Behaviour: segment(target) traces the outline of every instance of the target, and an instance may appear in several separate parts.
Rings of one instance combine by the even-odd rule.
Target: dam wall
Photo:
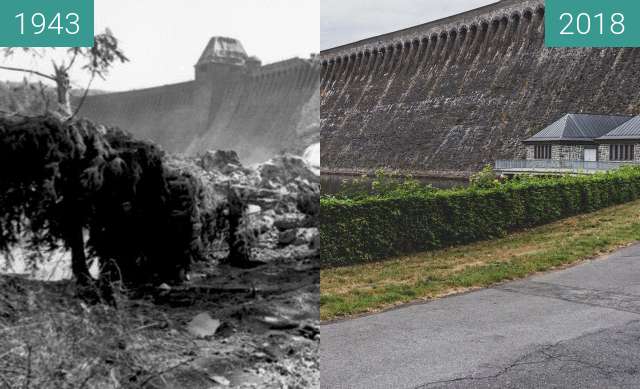
[[[211,149],[227,149],[236,151],[244,163],[262,162],[281,152],[302,153],[306,147],[319,141],[319,109],[320,63],[314,55],[308,59],[294,58],[262,66],[256,57],[248,57],[239,42],[231,38],[213,37],[197,64],[195,80],[183,83],[133,91],[92,96],[87,98],[81,110],[81,115],[105,124],[118,126],[141,138],[153,140],[169,152],[190,155],[196,155]]]
[[[81,109],[81,115],[100,123],[118,126],[131,132],[140,138],[153,140],[160,144],[168,151],[184,150],[188,145],[188,139],[198,133],[197,123],[194,119],[198,114],[194,101],[195,82],[184,83],[134,91],[91,96],[87,98]]]
[[[352,173],[384,168],[422,175],[445,176],[465,176],[498,159],[524,158],[525,150],[521,142],[568,112],[634,115],[640,113],[640,48],[547,48],[544,44],[544,0],[504,0],[497,3],[437,21],[334,48],[321,52],[321,158],[323,172]]]
[[[319,133],[318,112],[314,116],[304,108],[315,99],[319,108],[319,101],[316,97],[319,93],[319,63],[306,60],[294,59],[280,63],[268,65],[251,76],[227,89],[221,105],[206,127],[205,131],[191,141],[186,150],[187,154],[195,154],[210,149],[234,149],[246,161],[252,162],[263,161],[281,151],[290,151],[301,152],[311,144],[304,139],[307,133]],[[316,123],[312,128],[305,128],[302,122],[306,119]]]

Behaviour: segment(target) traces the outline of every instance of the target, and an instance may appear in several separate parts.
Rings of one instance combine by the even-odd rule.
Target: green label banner
[[[549,47],[640,47],[640,0],[546,0],[545,17],[545,44]]]
[[[94,0],[0,0],[0,47],[92,47],[94,43]]]

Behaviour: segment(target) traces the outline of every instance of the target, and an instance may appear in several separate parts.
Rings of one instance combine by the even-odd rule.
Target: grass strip
[[[361,264],[345,267],[322,269],[321,274],[321,319],[327,321],[386,309],[393,306],[419,300],[431,299],[475,288],[486,287],[503,281],[522,278],[532,274],[558,268],[601,255],[640,240],[640,200],[565,219],[546,225],[510,234],[503,238],[444,249],[388,259],[380,262]]]

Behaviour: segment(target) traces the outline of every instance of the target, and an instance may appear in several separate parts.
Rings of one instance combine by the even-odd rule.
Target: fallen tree
[[[29,254],[27,260],[34,264],[44,257],[44,253],[61,248],[70,251],[73,276],[82,284],[94,283],[87,266],[88,258],[98,258],[101,278],[107,281],[120,280],[133,285],[182,281],[194,261],[213,259],[238,267],[252,267],[262,263],[253,257],[257,245],[307,245],[311,252],[318,251],[319,189],[318,178],[300,157],[282,155],[251,170],[242,166],[235,152],[210,152],[199,158],[180,158],[167,155],[153,143],[138,140],[122,130],[100,126],[85,120],[66,121],[56,116],[24,117],[0,117],[0,252],[9,257],[15,248],[26,249]],[[227,253],[225,257],[215,256],[222,251]]]
[[[152,143],[136,140],[123,131],[97,126],[85,120],[65,122],[52,115],[40,117],[0,117],[0,249],[7,255],[12,248],[19,246],[28,249],[30,261],[37,261],[43,251],[52,250],[62,246],[71,252],[73,274],[81,284],[92,281],[87,264],[87,254],[99,258],[105,275],[136,283],[179,278],[188,267],[192,259],[201,253],[198,209],[197,204],[198,186],[191,176],[168,172],[163,163],[164,152]]]

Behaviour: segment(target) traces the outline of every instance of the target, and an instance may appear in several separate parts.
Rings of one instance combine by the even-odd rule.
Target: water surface
[[[320,178],[322,194],[335,194],[344,191],[356,191],[371,192],[371,183],[377,178],[373,177],[366,177],[347,175],[332,175],[322,174]],[[413,178],[417,181],[426,185],[427,184],[439,189],[446,189],[463,186],[468,186],[468,180],[460,178],[426,178]],[[398,177],[393,179],[401,181],[405,178]]]

